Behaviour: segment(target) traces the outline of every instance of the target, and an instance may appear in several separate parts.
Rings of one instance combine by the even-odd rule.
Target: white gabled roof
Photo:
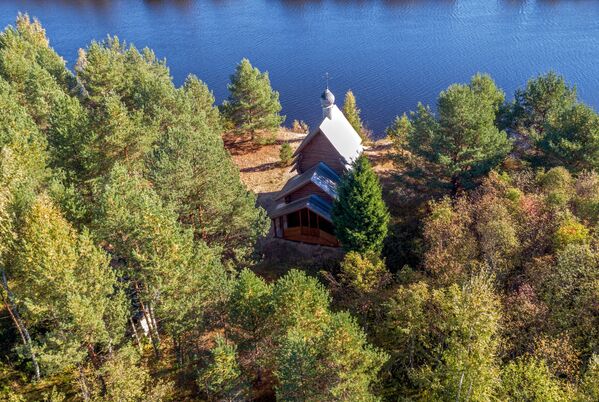
[[[325,136],[344,159],[349,166],[362,152],[363,150],[361,137],[359,135],[351,125],[342,112],[336,105],[332,105],[330,113],[331,118],[325,117],[318,128],[312,131],[302,142],[293,155],[298,155],[305,146],[320,132]]]

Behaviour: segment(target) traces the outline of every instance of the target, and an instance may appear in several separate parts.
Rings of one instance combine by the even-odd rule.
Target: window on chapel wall
[[[309,212],[307,209],[303,209],[300,211],[301,215],[301,226],[306,227],[308,226]]]
[[[299,211],[297,211],[287,215],[287,227],[290,228],[295,227],[299,227],[300,225],[300,220]]]
[[[317,228],[318,226],[318,220],[319,216],[313,212],[311,211],[309,211],[309,224],[310,228]],[[307,224],[304,226],[308,226]]]
[[[319,218],[319,226],[320,230],[321,230],[332,235],[335,235],[334,231],[334,227],[332,223],[321,217],[317,217]]]

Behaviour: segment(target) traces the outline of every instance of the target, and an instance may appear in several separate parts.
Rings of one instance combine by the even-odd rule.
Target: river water
[[[17,12],[27,12],[41,20],[55,49],[73,66],[79,49],[94,39],[100,40],[111,34],[141,47],[151,47],[160,58],[166,59],[176,83],[180,85],[189,73],[194,73],[209,85],[219,102],[227,95],[226,83],[240,58],[247,57],[260,69],[269,71],[273,87],[279,91],[288,125],[294,119],[301,119],[313,124],[320,118],[319,96],[323,88],[325,71],[331,74],[330,86],[340,102],[345,91],[350,88],[355,92],[365,123],[379,135],[397,114],[414,109],[418,101],[434,105],[438,93],[452,83],[466,81],[477,72],[489,72],[511,99],[516,88],[524,84],[528,77],[550,70],[563,74],[569,82],[576,85],[581,99],[599,109],[599,0],[259,0],[0,0],[0,23],[3,27],[14,22]]]

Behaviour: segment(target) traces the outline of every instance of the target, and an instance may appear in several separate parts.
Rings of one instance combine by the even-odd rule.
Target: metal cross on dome
[[[324,76],[324,77],[326,81],[326,89],[329,89],[329,80],[332,79],[332,78],[328,72],[326,72]]]

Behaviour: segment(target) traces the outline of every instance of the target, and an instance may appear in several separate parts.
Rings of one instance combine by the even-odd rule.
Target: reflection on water
[[[13,22],[18,11],[28,12],[41,19],[55,48],[72,66],[77,56],[77,48],[86,46],[92,39],[101,39],[112,33],[140,47],[154,48],[158,56],[166,58],[176,82],[181,84],[188,73],[194,73],[209,84],[220,101],[226,96],[226,83],[237,62],[243,57],[249,57],[260,69],[269,70],[273,86],[280,91],[285,114],[289,120],[301,119],[314,123],[320,115],[318,98],[323,85],[323,75],[326,70],[334,77],[330,84],[340,100],[347,89],[353,90],[369,126],[380,134],[396,115],[414,108],[418,101],[434,104],[438,92],[454,82],[462,82],[478,71],[489,72],[510,96],[530,76],[553,69],[565,75],[568,80],[576,84],[583,99],[597,108],[599,104],[599,12],[599,0],[564,1],[537,0],[206,0],[0,0],[0,24],[4,26]]]

